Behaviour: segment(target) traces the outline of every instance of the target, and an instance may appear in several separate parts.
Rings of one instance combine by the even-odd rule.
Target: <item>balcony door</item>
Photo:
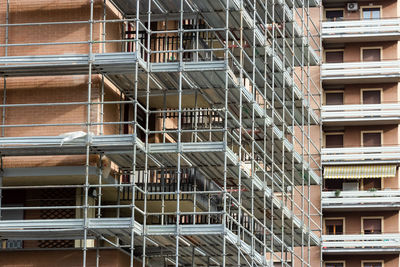
[[[362,61],[368,62],[381,61],[381,48],[362,48]]]
[[[379,7],[363,7],[362,10],[362,18],[365,19],[380,19],[381,17],[381,8]]]
[[[363,234],[382,234],[382,218],[362,218]]]
[[[382,145],[382,133],[380,132],[362,132],[362,143],[364,147],[378,147]]]
[[[330,235],[343,235],[344,231],[344,220],[342,219],[325,219],[325,234]]]
[[[371,90],[367,89],[369,90],[362,90],[362,104],[381,104],[381,90]]]

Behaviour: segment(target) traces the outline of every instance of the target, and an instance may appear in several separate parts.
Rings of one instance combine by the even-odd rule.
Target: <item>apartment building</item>
[[[399,56],[399,5],[397,1],[386,0],[382,1],[324,1],[324,19],[321,32],[324,50],[324,62],[322,66],[321,77],[324,95],[324,101],[321,114],[323,123],[324,139],[322,158],[324,183],[322,196],[323,226],[322,251],[325,267],[379,267],[399,266],[399,255],[400,251],[399,240],[399,183],[398,174],[399,152]]]
[[[0,0],[0,266],[288,266],[321,266],[322,213],[321,208],[321,153],[322,129],[320,115],[322,96],[320,74],[321,50],[320,27],[321,3],[317,0],[157,0]],[[389,135],[395,136],[393,125]]]

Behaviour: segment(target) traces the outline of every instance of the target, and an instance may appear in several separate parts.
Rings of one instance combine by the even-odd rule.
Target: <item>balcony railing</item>
[[[373,121],[377,121],[381,124],[395,123],[399,123],[400,119],[400,104],[368,104],[364,105],[334,105],[322,106],[322,112],[321,114],[323,123],[326,124],[355,123],[360,123],[365,122],[369,124]]]
[[[322,192],[322,208],[325,210],[335,210],[358,209],[376,209],[376,208],[389,210],[392,209],[399,209],[400,205],[400,190],[388,190],[383,190],[357,191],[342,191],[338,194],[337,192]]]
[[[143,201],[147,198],[147,201],[176,201],[178,197],[182,201],[189,200],[194,201],[194,194],[184,192],[205,191],[214,191],[219,190],[218,186],[212,181],[205,178],[197,168],[182,168],[180,171],[180,180],[178,184],[178,173],[177,169],[164,169],[148,170],[148,174],[142,170],[136,171],[136,179],[135,183],[137,187],[141,189],[134,192],[135,201]],[[222,202],[222,198],[221,195],[213,193],[205,193],[201,194],[196,194],[195,204],[206,210],[211,210],[215,211]],[[131,201],[133,196],[132,188],[124,186],[122,190],[121,200]],[[131,183],[132,177],[124,176],[123,179],[123,183]],[[184,193],[176,194],[179,185],[179,190]],[[143,193],[146,189],[147,195]]]
[[[334,84],[359,83],[382,82],[395,82],[399,81],[400,75],[400,60],[383,60],[385,61],[361,62],[330,63],[323,64],[321,68],[321,77],[322,81],[326,84]]]
[[[334,148],[325,148],[321,149],[321,158],[322,164],[327,165],[336,165],[349,163],[353,164],[357,163],[361,164],[374,163],[400,163],[400,146],[382,146],[380,147],[356,147]]]
[[[400,251],[400,234],[396,233],[397,234],[370,234],[366,235],[362,234],[354,235],[322,235],[322,249],[323,253],[369,253],[377,251],[382,252],[390,252],[394,253]]]
[[[343,38],[348,38],[350,42],[356,39],[376,37],[380,39],[383,38],[386,40],[397,40],[400,36],[400,18],[395,18],[393,19],[385,19],[363,20],[355,20],[333,21],[327,21],[322,23],[322,37],[326,42],[333,41],[336,39],[347,40]]]

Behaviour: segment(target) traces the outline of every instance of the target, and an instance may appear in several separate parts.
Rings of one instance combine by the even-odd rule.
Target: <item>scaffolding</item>
[[[40,21],[35,16],[18,18],[19,1],[3,0],[0,8],[5,20],[0,26],[1,40],[0,74],[3,79],[2,116],[0,147],[1,166],[0,181],[0,239],[2,243],[1,254],[10,252],[68,250],[81,252],[81,266],[99,266],[103,264],[102,251],[117,250],[127,256],[130,266],[320,266],[321,207],[319,198],[321,187],[321,167],[320,162],[321,128],[320,118],[321,94],[319,72],[321,45],[319,36],[320,4],[317,0],[93,0],[55,1],[54,6],[44,8],[53,12],[68,1],[84,10],[67,22],[57,13]],[[15,36],[29,31],[39,34],[40,29],[50,30],[56,28],[64,29],[65,38],[27,40]],[[57,92],[44,99],[16,92],[28,83],[33,93],[48,84]],[[56,84],[62,80],[75,85],[77,80],[86,85],[78,90]],[[25,203],[13,202],[15,194],[24,194]],[[72,29],[83,28],[88,35],[72,35]],[[63,113],[67,111],[79,111],[80,116],[69,116]],[[24,113],[28,120],[20,120]]]

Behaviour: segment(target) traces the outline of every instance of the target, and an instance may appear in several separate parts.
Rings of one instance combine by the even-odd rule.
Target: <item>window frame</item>
[[[343,95],[343,106],[344,104],[344,89],[339,89],[341,90],[324,90],[323,101],[324,105],[328,105],[326,103],[326,94],[333,93],[342,93]]]
[[[347,234],[346,233],[346,218],[344,217],[326,217],[328,218],[323,218],[323,231],[324,235],[329,235],[326,232],[326,220],[342,220],[343,222],[343,235]],[[335,260],[334,262],[336,262]]]
[[[365,18],[364,19],[364,14],[363,9],[372,8],[379,8],[380,10],[380,18],[378,19],[382,19],[383,17],[383,12],[382,5],[371,5],[369,6],[360,6],[360,19],[364,20]]]
[[[380,262],[382,267],[384,267],[384,260],[362,260],[361,262],[361,266],[363,267],[365,266],[364,263],[367,263]]]
[[[324,133],[323,143],[323,147],[326,148],[326,136],[329,135],[342,135],[343,137],[343,147],[344,145],[344,132],[326,132],[328,133]]]
[[[327,265],[327,264],[332,263],[339,263],[343,264],[343,267],[346,267],[346,262],[342,260],[338,260],[336,261],[324,261],[324,267],[328,266]],[[372,262],[376,262],[378,261],[374,261]]]
[[[383,137],[383,130],[364,130],[366,131],[361,131],[361,147],[364,147],[363,140],[364,142],[363,138],[363,134],[366,133],[380,133],[381,135],[381,147],[382,147],[384,143],[383,142],[384,138]]]
[[[363,96],[363,92],[366,91],[380,91],[380,97],[381,103],[382,105],[383,95],[383,88],[361,88],[360,91],[360,103],[363,104],[364,104]]]
[[[381,177],[379,178],[370,178],[373,179],[380,179],[381,185],[381,189],[378,190],[384,190],[385,186],[384,188],[384,181],[385,179]],[[365,191],[364,186],[364,179],[360,179],[361,181],[360,185],[360,189],[361,191]]]
[[[323,17],[324,20],[327,21],[328,21],[328,20],[326,16],[326,11],[343,11],[343,20],[345,15],[345,10],[347,9],[343,8],[324,8]]]
[[[369,61],[364,61],[363,58],[363,52],[364,50],[368,50],[379,49],[380,51],[380,61],[370,61],[373,62],[378,62],[383,61],[383,46],[378,46],[368,47],[362,46],[364,47],[360,47],[360,61],[363,62],[371,62]]]
[[[384,216],[362,216],[361,219],[361,234],[364,235],[364,219],[380,219],[381,221],[381,234],[384,234]],[[372,261],[368,261],[371,262],[377,262],[379,261],[370,260]]]
[[[327,63],[326,60],[326,53],[329,52],[343,52],[343,64],[344,62],[344,48],[340,49],[325,49],[323,55],[323,61],[328,64],[336,64],[334,63]]]

